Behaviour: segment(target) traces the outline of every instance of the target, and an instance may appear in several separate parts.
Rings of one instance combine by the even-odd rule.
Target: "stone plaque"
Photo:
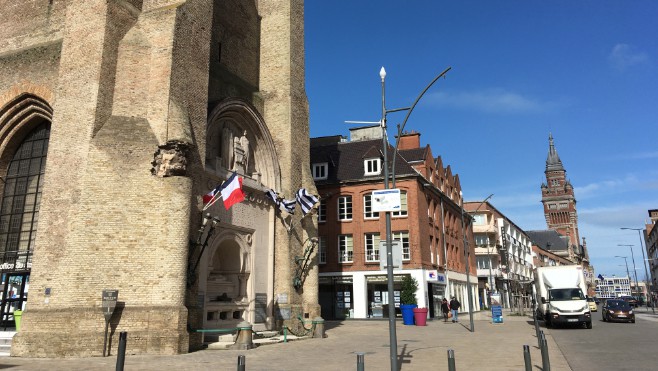
[[[267,316],[267,307],[268,301],[266,293],[255,293],[255,312],[254,323],[262,323],[266,322]]]

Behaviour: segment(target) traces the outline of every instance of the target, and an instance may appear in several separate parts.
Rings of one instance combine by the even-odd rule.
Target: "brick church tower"
[[[569,254],[568,259],[576,262],[580,251],[579,244],[578,219],[576,207],[576,201],[572,184],[566,178],[566,172],[555,148],[552,134],[549,134],[549,150],[546,162],[545,176],[547,181],[541,185],[542,195],[542,201],[544,208],[544,214],[548,228],[556,231],[562,235],[568,237],[569,245]]]

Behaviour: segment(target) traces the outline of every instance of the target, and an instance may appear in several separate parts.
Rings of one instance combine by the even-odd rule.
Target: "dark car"
[[[622,299],[607,299],[602,308],[602,318],[604,322],[609,321],[625,321],[635,323],[635,315],[631,306],[628,302]]]
[[[638,302],[634,297],[630,296],[623,296],[619,299],[621,299],[629,303],[630,306],[635,308],[638,306]]]

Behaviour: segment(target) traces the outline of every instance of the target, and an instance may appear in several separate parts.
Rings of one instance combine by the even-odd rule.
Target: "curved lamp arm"
[[[450,66],[432,80],[418,96],[412,105],[408,110],[406,115],[401,125],[402,126],[398,126],[398,133],[397,137],[392,161],[392,167],[391,171],[392,175],[392,188],[395,188],[395,167],[399,144],[401,136],[407,121],[415,107],[419,101],[431,86],[439,79],[447,74],[447,72],[451,70],[451,67]]]

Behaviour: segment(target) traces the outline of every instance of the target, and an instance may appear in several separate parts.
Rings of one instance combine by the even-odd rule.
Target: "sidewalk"
[[[236,370],[238,355],[246,355],[245,370],[356,370],[357,352],[365,353],[365,370],[390,370],[388,320],[350,320],[345,321],[326,321],[326,339],[309,339],[263,346],[247,351],[219,350],[205,350],[177,356],[152,356],[126,355],[125,370]],[[503,324],[492,324],[490,312],[474,313],[474,332],[468,331],[469,321],[468,313],[459,314],[460,323],[429,321],[427,326],[405,326],[399,320],[396,327],[399,361],[402,370],[448,370],[447,349],[454,349],[457,370],[524,370],[523,345],[529,345],[534,370],[541,370],[542,361],[531,316],[513,316],[505,311]],[[0,368],[27,370],[115,370],[116,356],[102,358],[50,359],[0,358]],[[549,331],[542,327],[548,342],[551,370],[570,370],[564,357],[557,347]]]

